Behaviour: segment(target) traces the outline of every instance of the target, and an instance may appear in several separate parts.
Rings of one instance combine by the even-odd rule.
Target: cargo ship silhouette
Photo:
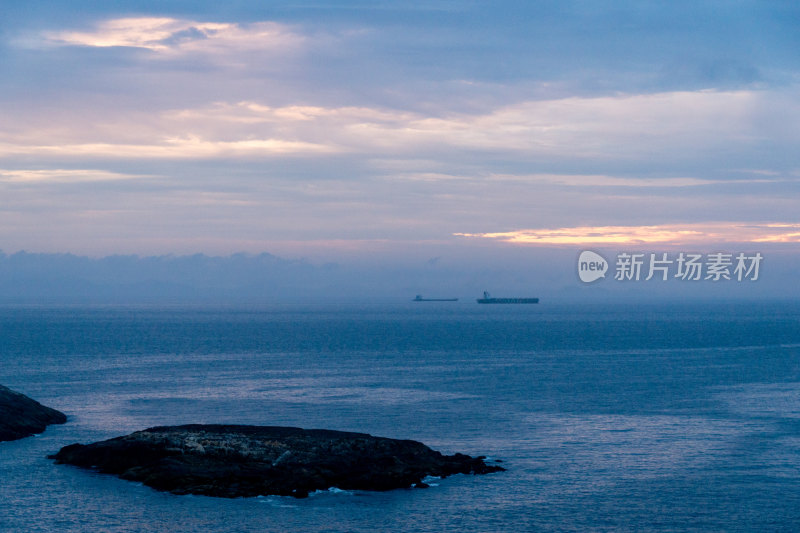
[[[411,301],[420,302],[447,302],[458,301],[458,298],[424,298],[419,294]]]
[[[535,304],[539,302],[539,298],[494,298],[486,291],[483,292],[484,297],[476,300],[480,304]]]

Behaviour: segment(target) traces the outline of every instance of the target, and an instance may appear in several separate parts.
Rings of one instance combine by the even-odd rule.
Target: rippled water
[[[463,302],[385,305],[279,306],[253,309],[152,308],[0,308],[0,382],[69,414],[69,424],[51,427],[41,436],[0,444],[0,528],[13,531],[439,531],[796,530],[800,521],[800,306],[783,304],[700,306],[482,306]],[[45,457],[67,443],[95,441],[156,425],[211,422],[322,427],[419,440],[441,451],[488,455],[503,460],[509,471],[485,476],[453,476],[428,489],[373,493],[325,492],[303,500],[275,497],[230,500],[165,494],[108,476],[54,464]]]

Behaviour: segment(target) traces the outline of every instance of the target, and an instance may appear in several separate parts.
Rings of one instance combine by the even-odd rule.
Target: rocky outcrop
[[[47,425],[64,423],[67,419],[63,413],[45,406],[26,396],[0,385],[0,441],[7,441],[19,439],[43,432]]]
[[[503,470],[500,466],[486,464],[483,457],[474,458],[460,454],[446,456],[416,441],[375,437],[366,434],[325,430],[308,430],[297,428],[230,425],[187,425],[152,428],[89,445],[74,444],[63,448],[52,457],[58,463],[65,463],[116,475],[124,479],[143,483],[155,489],[180,494],[198,494],[221,497],[250,497],[260,495],[283,495],[301,498],[314,491],[335,487],[345,490],[365,490],[384,491],[397,488],[424,487],[423,478],[430,476],[445,477],[454,474],[483,474]]]

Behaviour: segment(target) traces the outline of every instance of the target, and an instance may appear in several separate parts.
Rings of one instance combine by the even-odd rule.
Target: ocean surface
[[[331,305],[276,305],[262,308],[136,307],[0,307],[0,382],[68,414],[69,422],[35,437],[0,444],[0,531],[297,532],[706,531],[797,531],[800,527],[800,305],[783,303],[697,304],[530,305],[484,306],[464,301],[455,303],[398,303]],[[230,500],[160,493],[142,485],[64,465],[55,465],[45,457],[70,443],[101,440],[156,425],[212,422],[328,428],[419,440],[445,453],[461,452],[501,460],[508,471],[484,476],[455,476],[434,482],[432,487],[380,493],[325,491],[304,499],[265,497]]]

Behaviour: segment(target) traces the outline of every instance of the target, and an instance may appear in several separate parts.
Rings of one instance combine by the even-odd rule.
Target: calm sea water
[[[171,308],[0,308],[0,382],[68,414],[68,424],[50,427],[43,435],[0,445],[0,529],[15,531],[292,531],[315,532],[364,531],[796,531],[800,526],[800,306],[792,304],[553,306],[481,306],[470,303],[409,303],[390,305],[278,306],[255,309]],[[229,500],[158,493],[141,485],[53,463],[45,457],[67,444],[100,440],[156,425],[213,422],[329,428],[419,440],[445,453],[461,452],[501,459],[509,471],[485,476],[453,476],[428,489],[372,493],[324,492],[303,500],[274,497]]]

